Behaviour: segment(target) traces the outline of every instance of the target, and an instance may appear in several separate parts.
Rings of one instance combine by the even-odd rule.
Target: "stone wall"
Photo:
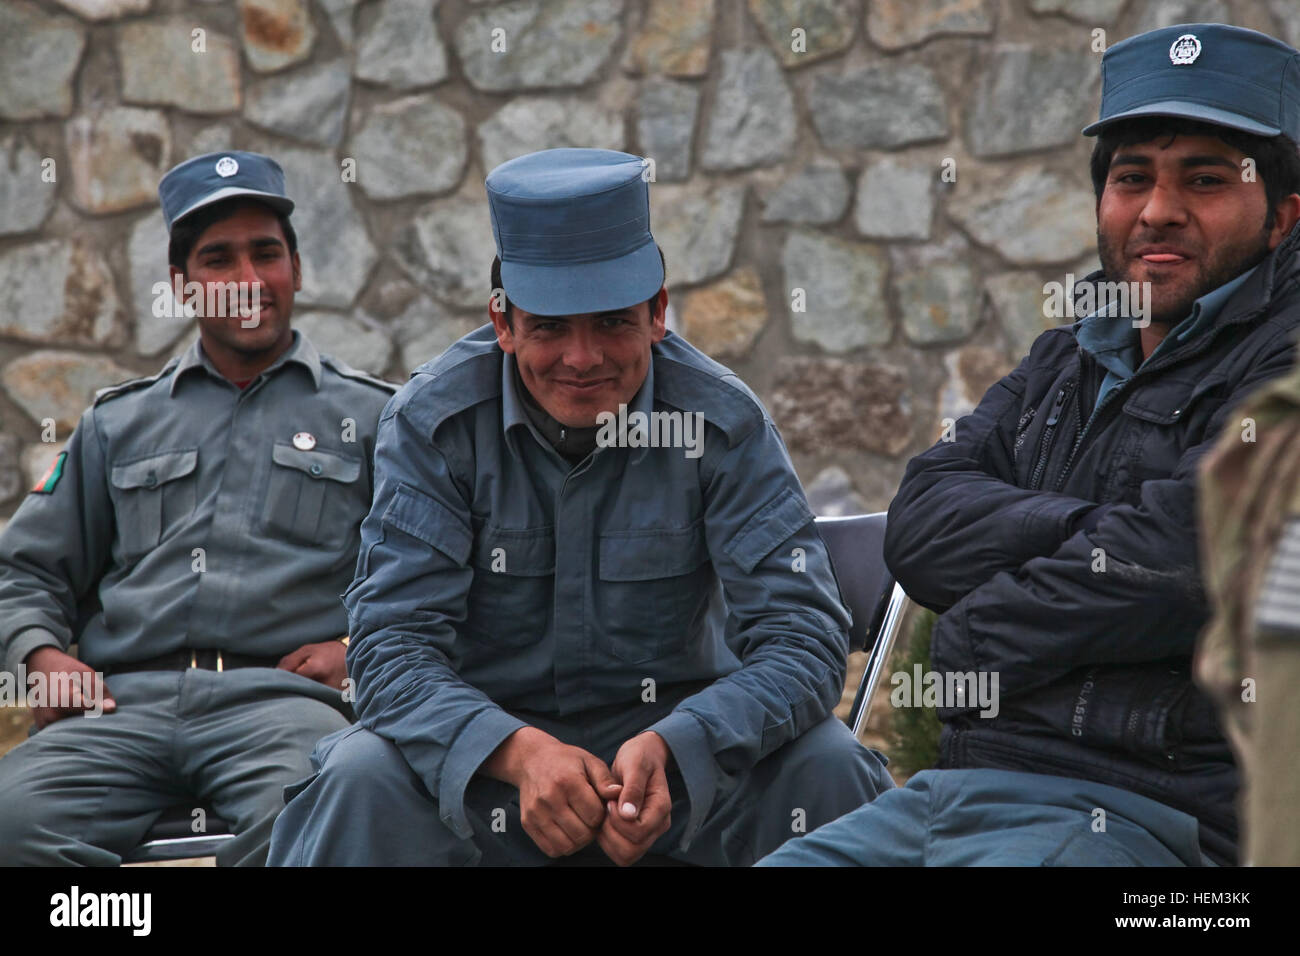
[[[169,166],[198,153],[237,147],[271,153],[285,166],[306,275],[293,320],[325,351],[396,381],[484,319],[493,247],[481,181],[495,164],[526,151],[569,144],[626,149],[654,159],[652,227],[666,254],[675,328],[747,379],[771,409],[821,512],[884,508],[907,462],[1014,363],[1044,326],[1042,284],[1094,268],[1094,200],[1085,169],[1089,144],[1078,132],[1097,112],[1099,46],[1155,26],[1194,20],[1233,21],[1300,43],[1298,0],[217,0],[0,0],[0,514],[9,515],[64,441],[95,388],[152,371],[191,341],[192,326],[151,314],[151,285],[168,277],[156,182]]]

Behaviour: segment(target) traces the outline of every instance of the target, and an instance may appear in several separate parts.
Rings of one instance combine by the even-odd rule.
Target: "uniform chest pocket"
[[[555,551],[553,527],[517,530],[493,527],[474,520],[476,526],[471,561],[474,572],[467,604],[466,632],[472,640],[495,647],[518,648],[537,643],[545,634],[553,618]]]
[[[271,473],[261,521],[267,533],[302,543],[331,545],[341,548],[364,516],[365,504],[359,493],[358,482],[362,467],[362,459],[322,449],[302,450],[285,441],[276,441],[273,447]]]
[[[615,657],[628,663],[643,663],[683,649],[705,610],[712,590],[713,575],[701,520],[684,529],[652,529],[601,534],[599,541],[599,583],[596,592],[598,638]]]
[[[196,507],[196,485],[197,449],[185,449],[161,453],[114,465],[111,470],[110,481],[115,490],[118,537],[125,558],[135,558],[155,548],[161,540],[180,526]]]

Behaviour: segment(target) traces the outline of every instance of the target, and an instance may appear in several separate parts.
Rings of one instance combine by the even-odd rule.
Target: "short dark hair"
[[[1152,116],[1116,122],[1098,135],[1090,160],[1090,171],[1098,203],[1103,193],[1114,153],[1120,147],[1167,137],[1171,140],[1178,135],[1213,136],[1255,161],[1256,174],[1265,186],[1268,210],[1265,228],[1272,228],[1276,208],[1283,198],[1293,193],[1300,193],[1300,153],[1294,140],[1284,134],[1273,137],[1264,137],[1210,123],[1185,118]]]
[[[504,292],[501,276],[501,262],[499,257],[494,257],[491,269],[491,294],[495,294],[496,289],[500,289]],[[505,299],[505,313],[507,322],[512,329],[512,310],[514,306],[507,295]],[[667,278],[665,258],[661,247],[656,245],[665,274],[665,283]],[[658,290],[654,295],[646,302],[653,316],[654,305],[658,295]]]
[[[231,216],[243,205],[257,200],[242,196],[236,196],[202,208],[175,224],[171,231],[168,250],[169,264],[184,272],[189,255],[201,234],[212,225]],[[290,256],[297,252],[297,238],[288,215],[265,204],[259,203],[276,216],[284,235]]]

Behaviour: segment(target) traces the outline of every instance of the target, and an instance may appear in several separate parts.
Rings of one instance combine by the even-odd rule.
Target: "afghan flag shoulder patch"
[[[68,455],[67,451],[61,451],[31,490],[33,493],[48,494],[53,492],[63,474],[65,461]]]

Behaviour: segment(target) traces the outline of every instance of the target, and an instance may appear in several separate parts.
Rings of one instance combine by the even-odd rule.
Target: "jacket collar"
[[[1300,276],[1300,222],[1281,243],[1254,267],[1196,300],[1188,317],[1172,329],[1167,339],[1177,341],[1161,351],[1170,351],[1185,346],[1198,336],[1250,320],[1265,308],[1282,287]],[[1105,367],[1112,370],[1114,364],[1123,364],[1133,336],[1129,324],[1097,321],[1105,307],[1075,323],[1074,330],[1079,345]],[[1104,272],[1099,270],[1080,280],[1080,284],[1106,281]]]
[[[319,354],[312,343],[294,328],[292,344],[273,363],[261,372],[259,376],[267,375],[288,363],[293,362],[303,366],[312,377],[314,389],[319,390],[321,379],[321,364]],[[202,348],[200,339],[196,338],[183,355],[171,375],[169,396],[174,396],[182,378],[198,368],[221,381],[228,381],[215,367]]]

